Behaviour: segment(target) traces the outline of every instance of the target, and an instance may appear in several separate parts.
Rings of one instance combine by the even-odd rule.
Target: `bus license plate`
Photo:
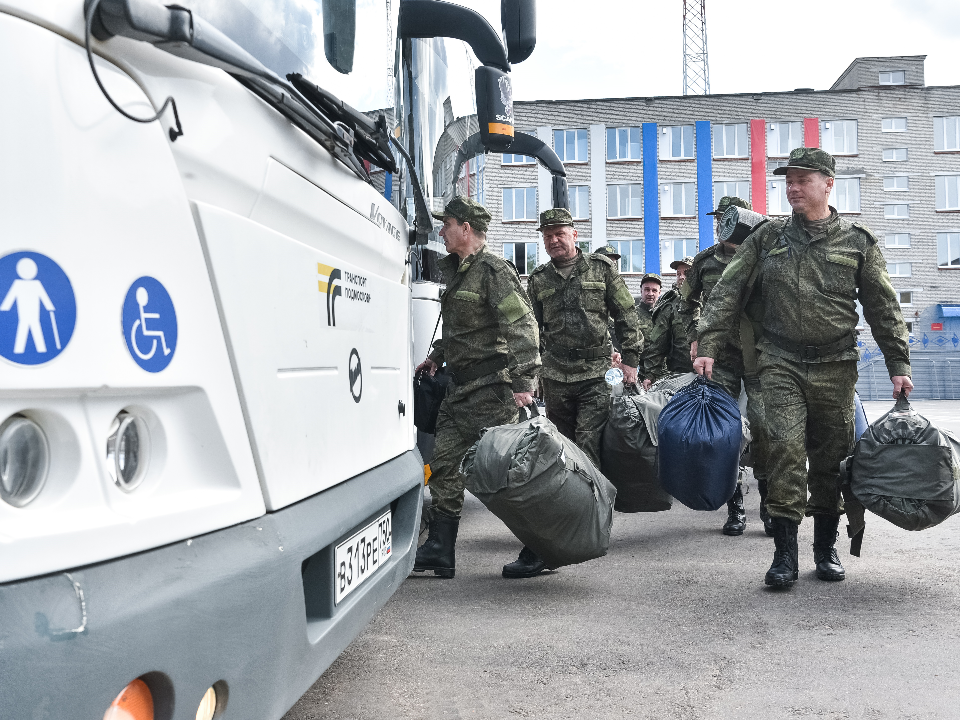
[[[391,513],[389,510],[376,520],[336,547],[335,552],[335,604],[339,604],[342,600],[375,573],[391,557],[392,545]]]

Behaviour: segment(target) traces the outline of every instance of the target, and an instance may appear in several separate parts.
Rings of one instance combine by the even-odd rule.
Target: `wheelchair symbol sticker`
[[[58,264],[43,254],[32,252],[15,252],[0,258],[0,356],[20,365],[37,365],[45,363],[56,357],[65,349],[73,334],[76,322],[76,300],[70,280]]]
[[[145,276],[136,280],[126,294],[122,312],[122,325],[125,342],[133,360],[144,370],[155,373],[164,370],[172,360],[177,345],[177,320],[173,303],[163,284],[151,277]]]

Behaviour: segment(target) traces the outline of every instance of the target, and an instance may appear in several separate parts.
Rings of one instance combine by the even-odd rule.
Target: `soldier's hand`
[[[642,385],[645,390],[649,390],[652,385],[653,384],[651,379],[648,378],[643,380]]]
[[[619,367],[622,361],[622,357],[620,353],[614,350],[611,355],[611,367]]]
[[[523,392],[521,393],[513,393],[514,399],[517,407],[520,408],[526,407],[534,402],[533,393],[529,392]]]
[[[905,397],[908,397],[914,386],[910,377],[908,376],[895,376],[891,378],[894,386],[893,398],[897,400],[902,390]]]
[[[697,357],[693,364],[694,371],[698,374],[703,376],[712,381],[712,370],[714,363],[714,359],[707,357]]]
[[[691,344],[690,350],[690,354],[691,362],[693,362],[697,359],[698,355],[697,356],[698,341],[694,340]]]
[[[434,376],[438,368],[437,364],[433,360],[428,357],[419,365],[415,368],[415,375],[419,375],[424,370],[428,372],[430,376]]]
[[[629,385],[635,385],[637,382],[638,369],[622,364],[619,366],[624,375],[624,384]]]

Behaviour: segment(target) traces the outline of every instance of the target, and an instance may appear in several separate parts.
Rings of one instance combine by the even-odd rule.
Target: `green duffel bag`
[[[519,423],[488,428],[463,458],[460,468],[466,487],[526,545],[543,559],[547,567],[552,569],[597,558],[606,554],[609,544],[616,490],[572,440],[561,435],[554,424],[534,410],[534,416]]]
[[[893,409],[870,425],[857,442],[853,454],[840,464],[840,478],[849,522],[848,533],[852,539],[851,554],[859,555],[865,525],[864,508],[906,530],[917,531],[936,526],[960,510],[960,441],[949,432],[939,429],[913,409],[905,396],[901,395]]]

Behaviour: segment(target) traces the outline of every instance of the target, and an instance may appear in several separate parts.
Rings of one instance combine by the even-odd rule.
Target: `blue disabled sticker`
[[[177,320],[173,303],[163,284],[151,277],[145,276],[136,280],[127,292],[122,309],[122,324],[125,341],[133,360],[144,370],[155,373],[164,370],[173,358],[177,342]]]
[[[0,258],[0,356],[15,363],[25,365],[39,365],[54,359],[65,349],[73,334],[76,321],[76,300],[70,280],[57,263],[43,254],[32,252],[16,252]]]

